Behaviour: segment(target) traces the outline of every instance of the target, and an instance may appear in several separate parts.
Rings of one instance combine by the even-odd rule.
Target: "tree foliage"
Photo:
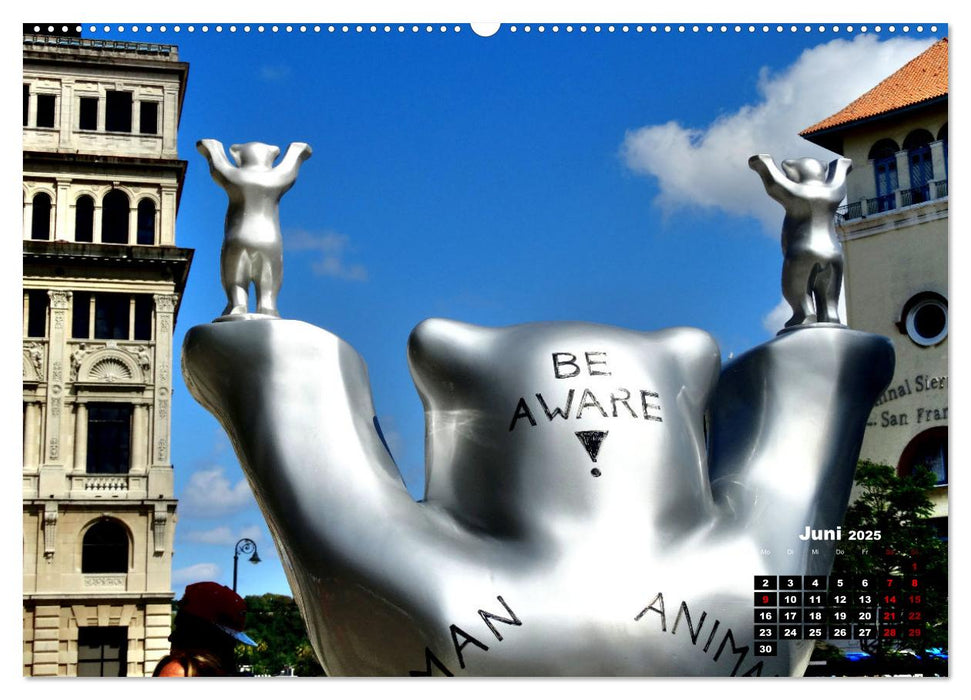
[[[268,593],[258,596],[246,596],[246,634],[259,644],[255,647],[237,645],[237,661],[240,666],[250,666],[254,675],[279,675],[291,668],[296,676],[318,676],[325,675],[310,645],[305,626],[294,599],[288,596]]]
[[[833,574],[879,577],[882,586],[884,578],[899,580],[899,590],[910,592],[910,579],[917,578],[923,626],[918,636],[885,637],[879,634],[872,640],[860,640],[861,649],[872,656],[880,658],[907,650],[925,657],[928,649],[948,649],[948,614],[947,548],[929,519],[933,510],[929,495],[936,482],[935,476],[922,466],[908,476],[898,477],[890,466],[860,461],[854,478],[860,494],[848,509],[843,526],[843,533],[853,530],[880,531],[880,541],[842,539],[840,549],[844,551],[835,558]]]

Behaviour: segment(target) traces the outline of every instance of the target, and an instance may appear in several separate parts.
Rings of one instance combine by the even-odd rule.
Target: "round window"
[[[922,346],[932,346],[942,341],[947,336],[947,303],[937,298],[925,298],[916,302],[909,310],[906,317],[906,328],[908,336],[916,343]]]

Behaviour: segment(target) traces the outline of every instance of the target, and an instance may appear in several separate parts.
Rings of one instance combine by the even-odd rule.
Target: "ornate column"
[[[32,228],[32,207],[33,197],[30,195],[25,195],[25,198],[23,212],[23,239],[28,240],[31,238]]]
[[[47,370],[48,394],[48,408],[45,429],[46,440],[44,461],[49,464],[63,464],[63,457],[61,448],[62,414],[66,375],[65,368],[65,352],[68,329],[68,316],[71,304],[72,293],[64,290],[49,290],[51,321],[48,348],[49,358]]]
[[[97,243],[101,243],[103,215],[102,201],[104,192],[102,196],[96,199],[92,219],[92,242]]]
[[[157,214],[157,240],[159,245],[175,245],[175,226],[177,206],[177,187],[174,185],[162,185],[161,190],[160,205]]]
[[[36,126],[37,118],[37,96],[35,92],[31,90],[28,96],[28,125],[32,126]]]
[[[148,435],[148,405],[135,403],[133,407],[132,426],[132,439],[131,472],[135,474],[144,474],[147,468],[148,460],[148,443],[150,439]]]
[[[170,409],[171,391],[172,341],[175,309],[178,301],[178,296],[173,294],[158,294],[154,296],[155,306],[155,360],[153,381],[155,386],[154,397],[154,419],[152,427],[153,445],[149,463],[153,465],[168,466],[170,458],[169,450],[170,442]]]
[[[137,212],[137,195],[133,195],[129,197],[129,214],[127,244],[130,245],[135,245],[137,241],[137,231],[138,227]]]
[[[944,142],[940,140],[931,143],[930,145],[933,168],[933,182],[945,181],[947,177],[946,157],[944,149]],[[937,198],[938,192],[932,190],[930,194],[932,198]]]
[[[71,183],[70,179],[57,178],[56,184],[54,224],[52,240],[56,240],[65,241],[69,240],[67,233],[69,228],[68,223],[68,213],[71,209],[70,205],[69,188]]]
[[[132,115],[131,120],[132,130],[131,132],[133,135],[141,133],[141,129],[140,118],[141,114],[140,103],[140,97],[136,92],[132,98]]]
[[[895,194],[895,207],[900,208],[903,204],[902,192],[911,189],[910,170],[908,156],[908,152],[904,150],[896,153],[896,159],[898,183],[898,188]]]
[[[177,150],[177,133],[179,108],[178,101],[178,87],[167,85],[163,89],[163,100],[160,106],[162,114],[160,113],[162,141],[162,157],[169,157],[168,153],[175,154]]]
[[[97,104],[97,132],[105,132],[106,122],[107,100],[106,89],[100,88]]]
[[[88,424],[88,415],[86,403],[78,401],[75,405],[74,459],[73,470],[74,473],[86,473],[87,440]]]
[[[73,145],[74,136],[72,127],[75,122],[74,113],[74,86],[70,81],[64,80],[61,86],[61,93],[59,96],[59,108],[60,116],[58,124],[59,136],[59,145],[63,148],[71,148]]]

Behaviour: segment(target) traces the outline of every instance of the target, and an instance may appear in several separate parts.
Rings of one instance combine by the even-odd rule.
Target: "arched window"
[[[931,133],[923,129],[917,129],[908,134],[904,142],[904,148],[907,152],[910,177],[910,190],[909,201],[905,201],[905,204],[915,204],[930,200],[930,183],[934,178],[934,172],[930,144],[934,139]]]
[[[933,135],[928,131],[924,129],[915,129],[908,134],[903,143],[903,149],[909,151],[925,146],[929,145],[934,139]]]
[[[85,534],[82,543],[82,573],[128,573],[128,535],[125,526],[119,521],[108,518],[104,518],[90,527]]]
[[[913,438],[904,450],[901,456],[897,471],[899,476],[906,476],[919,466],[923,466],[927,468],[936,476],[938,485],[946,485],[948,481],[948,430],[946,426],[939,426],[924,431]]]
[[[51,240],[51,220],[52,202],[51,197],[47,194],[42,192],[35,195],[32,201],[31,239],[38,240]]]
[[[880,212],[887,211],[895,208],[895,191],[899,188],[897,170],[896,153],[900,150],[896,143],[890,139],[881,139],[871,149],[867,158],[873,161],[874,172],[876,180],[876,194],[875,211]],[[874,207],[870,207],[871,213],[874,211]]]
[[[76,242],[93,242],[93,230],[94,202],[93,198],[87,195],[83,195],[77,199],[75,206],[75,227],[74,238]]]
[[[119,190],[112,190],[104,198],[102,208],[102,217],[101,240],[104,243],[127,244],[129,240],[128,232],[130,203],[127,195]]]
[[[156,210],[154,202],[149,199],[144,199],[139,202],[137,210],[137,243],[140,245],[153,245],[155,242],[155,228]]]

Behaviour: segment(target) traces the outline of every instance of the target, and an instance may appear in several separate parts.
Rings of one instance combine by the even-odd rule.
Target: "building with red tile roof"
[[[934,101],[946,100],[948,95],[948,38],[943,38],[869,91],[855,100],[838,112],[807,128],[799,134],[806,139],[829,148],[826,143],[828,134],[858,122],[885,117],[900,110],[924,106]]]
[[[838,112],[801,131],[801,137],[854,161],[847,179],[847,199],[838,216],[837,225],[845,256],[844,281],[847,326],[890,337],[896,353],[896,374],[871,414],[860,457],[894,466],[901,476],[924,463],[939,477],[933,496],[936,527],[946,537],[948,506],[948,147],[948,38],[943,38]]]

